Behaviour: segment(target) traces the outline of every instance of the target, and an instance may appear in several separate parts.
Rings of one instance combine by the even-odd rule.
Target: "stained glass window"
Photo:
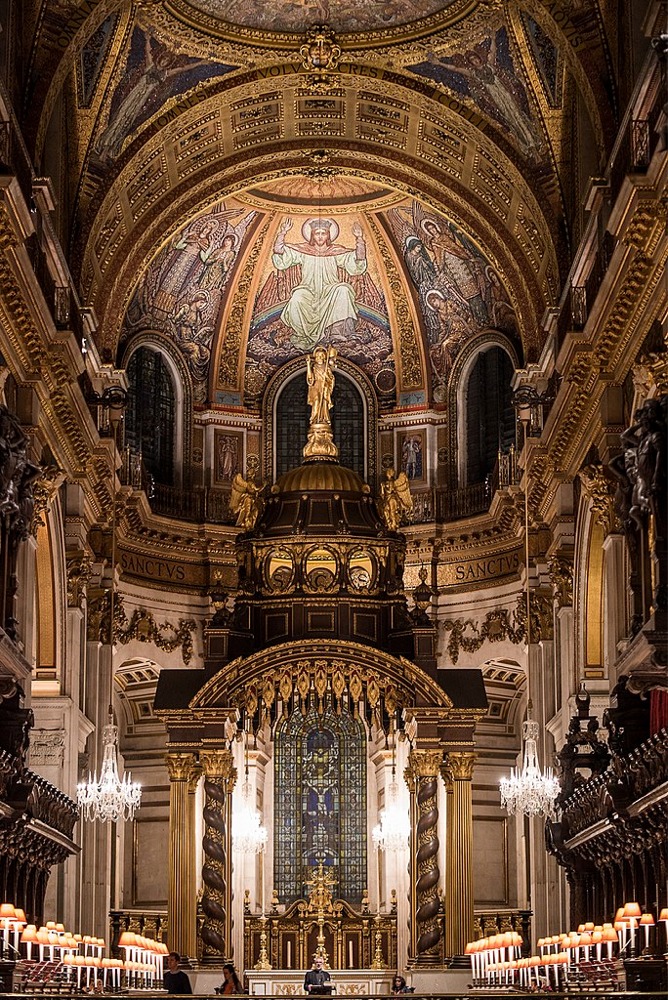
[[[359,902],[367,882],[366,823],[366,767],[367,741],[363,721],[354,718],[345,708],[337,715],[329,703],[321,716],[312,706],[304,717],[299,709],[277,727],[275,742],[274,881],[280,900],[287,902],[308,896],[308,883],[316,866],[322,861],[333,879],[332,893],[334,897]]]
[[[125,441],[136,455],[141,452],[144,465],[158,483],[169,485],[173,484],[174,450],[175,399],[174,387],[168,368],[160,352],[141,346],[132,356],[127,367],[129,391],[125,425]]]
[[[352,381],[341,373],[337,372],[332,401],[332,430],[334,440],[339,449],[339,460],[341,464],[365,476],[365,430],[364,407],[361,394]],[[309,420],[307,401],[307,386],[305,376],[301,373],[287,384],[279,396],[276,411],[276,477],[302,464],[303,459],[303,448],[307,439]]]

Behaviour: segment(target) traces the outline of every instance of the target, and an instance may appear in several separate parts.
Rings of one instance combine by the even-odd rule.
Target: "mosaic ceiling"
[[[259,397],[275,369],[319,344],[332,345],[366,372],[382,398],[426,404],[429,385],[434,403],[446,401],[448,379],[457,355],[483,330],[499,330],[517,345],[516,315],[498,274],[473,240],[450,219],[399,193],[368,182],[334,178],[318,182],[318,199],[313,199],[313,179],[297,176],[249,189],[244,195],[223,200],[179,231],[154,257],[134,292],[123,323],[121,355],[144,330],[157,331],[179,348],[191,375],[195,402],[238,403]],[[247,334],[241,339],[232,333],[240,327]]]
[[[142,0],[134,3],[51,0],[25,4],[36,30],[29,66],[31,107],[25,130],[42,172],[54,176],[63,241],[69,248],[82,299],[96,310],[101,355],[116,362],[142,328],[178,343],[198,403],[255,401],[276,367],[321,342],[335,343],[363,367],[383,398],[439,405],[464,346],[485,330],[494,330],[514,345],[518,359],[537,359],[541,315],[558,300],[567,267],[570,223],[580,199],[571,151],[574,108],[591,143],[592,161],[602,160],[614,125],[614,87],[609,87],[610,54],[597,0],[235,0]],[[331,308],[315,319],[294,294],[315,259],[332,284]],[[52,163],[50,136],[67,128],[67,162]]]
[[[336,32],[365,31],[391,28],[409,23],[450,8],[458,0],[273,0],[189,0],[190,5],[195,9],[244,27],[276,32],[300,32],[307,26],[317,24],[329,24]]]

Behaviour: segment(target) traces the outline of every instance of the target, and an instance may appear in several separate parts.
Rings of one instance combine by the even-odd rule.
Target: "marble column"
[[[452,790],[448,800],[452,814],[447,823],[448,842],[446,846],[446,901],[447,953],[450,957],[464,953],[466,943],[473,939],[474,901],[472,869],[473,859],[473,828],[472,783],[475,755],[474,751],[450,751],[447,755],[445,767]]]
[[[165,756],[170,782],[168,918],[169,924],[169,943],[170,949],[193,958],[196,952],[191,949],[195,934],[195,901],[196,897],[193,865],[194,845],[191,841],[192,825],[190,821],[189,796],[188,791],[191,774],[196,765],[196,759],[193,753],[169,753]]]
[[[442,961],[442,927],[439,918],[440,901],[438,891],[440,881],[437,794],[439,773],[443,758],[442,749],[411,750],[409,756],[407,774],[413,800],[411,848],[411,893],[413,898],[411,909],[414,919],[414,926],[412,930],[412,958],[414,966],[429,966],[440,965]]]
[[[202,929],[203,961],[215,964],[230,960],[232,952],[231,935],[231,897],[232,893],[231,870],[231,794],[235,783],[237,772],[234,766],[232,752],[225,749],[214,749],[200,752],[200,762],[203,768],[205,800],[204,809],[204,835],[203,840],[204,862],[202,873],[203,887],[202,909],[204,914],[204,924]]]

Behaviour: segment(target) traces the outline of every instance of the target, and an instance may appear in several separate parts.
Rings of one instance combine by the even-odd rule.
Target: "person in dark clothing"
[[[324,959],[320,956],[316,956],[311,970],[307,971],[304,982],[304,988],[306,992],[312,995],[329,995],[332,991],[331,978],[330,974],[324,967]]]
[[[185,972],[178,968],[181,958],[179,954],[175,952],[170,952],[167,958],[167,970],[164,974],[163,982],[164,988],[168,993],[183,995],[192,995],[192,987],[189,979]]]

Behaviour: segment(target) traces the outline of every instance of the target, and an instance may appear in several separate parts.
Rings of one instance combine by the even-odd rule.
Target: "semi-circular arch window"
[[[274,885],[281,900],[286,902],[307,896],[309,881],[317,864],[323,862],[334,881],[333,896],[359,903],[367,883],[367,813],[366,790],[367,742],[363,720],[352,716],[346,705],[338,713],[328,700],[321,715],[313,704],[304,715],[298,709],[277,725],[275,740]]]
[[[497,460],[499,451],[506,452],[515,441],[515,415],[511,399],[511,381],[514,371],[513,364],[506,351],[497,346],[493,346],[478,355],[468,377],[466,396],[466,480],[468,485],[486,482],[487,477],[493,473]]]
[[[170,371],[161,353],[148,347],[139,347],[132,355],[127,366],[129,389],[128,403],[125,419],[125,442],[135,454],[141,453],[144,465],[157,483],[172,485],[174,480],[175,391]]]
[[[276,478],[303,463],[303,448],[307,440],[309,421],[306,380],[302,372],[287,383],[281,391],[276,404],[276,439],[275,470]],[[339,460],[342,465],[352,469],[364,478],[365,474],[365,414],[362,396],[354,382],[341,372],[337,370],[332,402],[332,427],[334,440],[339,449]]]

